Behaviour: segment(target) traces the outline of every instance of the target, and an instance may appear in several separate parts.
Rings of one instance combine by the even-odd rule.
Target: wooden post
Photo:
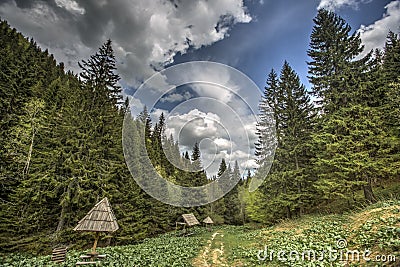
[[[96,249],[100,234],[99,232],[95,232],[95,239],[94,244],[92,250],[92,254],[96,254]]]

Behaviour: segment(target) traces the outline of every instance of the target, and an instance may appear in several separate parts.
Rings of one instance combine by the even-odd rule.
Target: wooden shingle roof
[[[192,226],[200,224],[200,223],[195,216],[191,213],[189,214],[183,214],[182,216],[185,222],[188,226]]]
[[[77,226],[73,229],[76,231],[100,232],[113,232],[119,229],[118,222],[117,224],[116,218],[113,212],[110,204],[107,198],[104,198],[93,207],[82,220],[79,221]]]
[[[209,216],[203,220],[203,223],[209,224],[213,224],[214,223],[210,217]]]

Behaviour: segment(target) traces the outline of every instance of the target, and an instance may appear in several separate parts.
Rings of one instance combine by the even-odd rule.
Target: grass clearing
[[[312,215],[293,220],[285,220],[272,227],[256,229],[245,226],[224,226],[214,227],[210,232],[204,228],[197,228],[194,234],[188,237],[176,236],[173,232],[154,238],[144,240],[139,244],[134,245],[99,248],[99,252],[109,256],[102,262],[102,266],[180,266],[211,267],[226,266],[230,267],[253,266],[344,266],[393,266],[400,266],[400,200],[377,203],[357,212],[341,215]],[[36,257],[20,254],[5,254],[0,259],[0,266],[74,266],[83,251],[68,251],[67,260],[64,264],[52,264],[49,255]],[[369,248],[371,261],[359,260],[340,261],[340,257],[332,262],[327,254],[323,260],[318,260],[320,251],[337,249],[337,240],[346,240],[347,244],[341,251],[356,250],[363,252]],[[289,261],[289,251],[307,252],[311,250],[317,252],[316,261],[309,260],[314,255],[305,253],[305,260]],[[278,259],[278,251],[286,251],[286,260]],[[376,261],[376,256],[385,256],[385,261]],[[256,255],[266,258],[260,261]],[[263,255],[266,247],[267,254]]]

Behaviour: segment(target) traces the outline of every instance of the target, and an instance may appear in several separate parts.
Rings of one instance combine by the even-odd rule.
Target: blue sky
[[[130,96],[132,110],[139,112],[147,105],[154,121],[163,111],[166,116],[167,132],[180,142],[180,150],[191,150],[191,143],[204,141],[202,148],[203,162],[209,162],[209,174],[215,173],[221,159],[238,160],[242,170],[257,167],[254,161],[255,124],[254,115],[267,75],[273,67],[278,72],[286,59],[299,75],[302,82],[310,89],[307,77],[307,51],[314,18],[319,8],[326,8],[336,12],[348,22],[354,31],[359,31],[367,51],[383,47],[388,31],[400,32],[400,0],[284,0],[280,1],[264,0],[55,0],[1,0],[0,5],[0,17],[28,37],[33,37],[42,48],[50,51],[59,62],[64,62],[67,69],[79,73],[78,61],[89,58],[108,39],[112,40],[117,62],[117,66],[125,96]],[[196,60],[211,61],[226,64],[248,76],[250,80],[237,73],[234,69],[216,64],[205,67],[186,65],[170,76],[156,73],[169,67]],[[138,97],[137,90],[150,77],[154,78],[142,88],[148,88]],[[145,101],[159,97],[158,104],[150,105]],[[201,83],[181,85],[190,80]],[[247,142],[242,141],[243,132],[247,133]],[[240,118],[241,124],[234,120],[233,115]],[[252,87],[251,80],[258,86]],[[224,86],[233,90],[225,90]]]
[[[249,23],[235,25],[231,30],[228,37],[210,46],[175,57],[176,63],[194,60],[211,60],[227,64],[236,67],[250,77],[262,90],[268,73],[273,67],[278,72],[286,59],[299,75],[303,83],[309,88],[307,76],[307,51],[314,18],[316,14],[319,1],[305,1],[287,0],[285,1],[265,1],[263,5],[256,1],[245,1],[247,7],[250,14],[254,19]],[[344,6],[334,11],[344,18],[355,32],[362,25],[369,25],[382,18],[387,4],[391,2],[390,0],[376,0],[365,3],[361,3],[356,6]],[[400,29],[391,29],[395,31]]]

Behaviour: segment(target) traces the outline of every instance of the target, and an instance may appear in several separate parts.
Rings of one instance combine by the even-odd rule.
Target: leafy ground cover
[[[159,237],[146,239],[142,243],[134,245],[120,246],[101,248],[96,249],[101,254],[107,254],[106,259],[101,261],[101,266],[119,267],[138,266],[191,266],[191,259],[195,257],[204,244],[204,229],[197,229],[195,233],[189,237],[177,236],[173,233],[166,234]],[[66,263],[60,264],[55,264],[51,262],[51,256],[30,257],[26,255],[18,254],[13,254],[3,255],[0,259],[0,266],[14,266],[29,267],[33,266],[37,267],[48,266],[75,266],[76,262],[79,261],[79,256],[89,251],[68,251]]]
[[[400,266],[400,201],[386,201],[371,206],[357,213],[342,215],[307,216],[297,220],[287,220],[273,227],[257,230],[251,230],[227,228],[224,232],[226,243],[225,257],[228,261],[228,266]]]
[[[245,266],[400,266],[400,201],[384,201],[368,207],[358,212],[341,215],[320,215],[306,216],[300,219],[283,221],[273,227],[256,229],[248,226],[226,226],[214,227],[210,232],[202,228],[198,228],[193,235],[186,237],[169,233],[156,238],[146,239],[142,243],[134,245],[99,248],[99,252],[109,256],[102,262],[102,266],[193,266],[197,267],[222,266],[236,267]],[[0,266],[74,266],[83,251],[69,251],[66,263],[59,265],[52,265],[49,256],[32,257],[20,254],[11,254],[3,255],[0,259]],[[355,251],[359,251],[359,258],[356,257]],[[366,258],[364,252],[368,252]]]

